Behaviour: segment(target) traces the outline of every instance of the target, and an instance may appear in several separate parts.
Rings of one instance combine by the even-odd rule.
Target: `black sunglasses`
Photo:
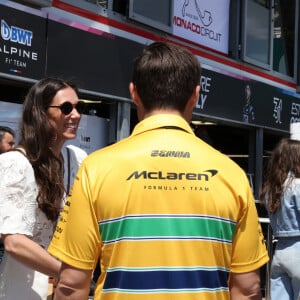
[[[77,108],[76,109],[79,114],[82,114],[85,108],[85,103],[82,101],[77,102],[76,104],[72,104],[71,102],[68,101],[58,106],[51,105],[47,107],[50,107],[59,108],[64,115],[68,115],[72,112],[73,108]]]

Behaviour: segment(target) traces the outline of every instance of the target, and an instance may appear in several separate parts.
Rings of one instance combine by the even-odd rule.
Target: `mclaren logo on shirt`
[[[213,170],[206,170],[200,173],[186,172],[175,172],[153,171],[135,171],[131,174],[128,176],[127,180],[135,179],[166,180],[182,180],[199,181],[203,180],[208,181],[210,177],[216,176],[215,175],[219,172],[216,170],[211,169]]]

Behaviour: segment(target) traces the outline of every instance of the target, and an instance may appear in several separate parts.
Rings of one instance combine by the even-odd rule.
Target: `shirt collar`
[[[184,118],[178,115],[172,114],[157,114],[146,118],[138,123],[135,127],[132,133],[132,135],[137,135],[142,133],[146,131],[157,129],[165,127],[168,128],[172,127],[176,127],[181,130],[188,132],[186,133],[194,134],[193,130],[191,128]]]

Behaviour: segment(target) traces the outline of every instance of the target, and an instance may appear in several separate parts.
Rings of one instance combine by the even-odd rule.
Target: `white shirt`
[[[49,220],[46,216],[38,207],[36,199],[38,191],[33,169],[27,158],[21,153],[17,151],[12,151],[0,155],[0,233],[3,234],[24,234],[43,247],[47,249],[53,233],[55,223]],[[0,299],[11,300],[17,299],[28,300],[37,300],[46,299],[48,287],[48,276],[31,269],[16,260],[6,252],[0,265]]]
[[[48,220],[46,216],[38,207],[36,199],[38,190],[32,166],[26,157],[21,153],[17,151],[11,151],[0,155],[0,234],[24,234],[43,247],[47,249],[53,234],[56,223]],[[48,292],[48,276],[33,270],[16,260],[6,252],[0,265],[0,300],[46,300]],[[68,160],[66,147],[63,148],[62,153],[64,157],[64,166],[65,170],[64,179],[65,187],[67,187],[68,181],[71,188],[79,166],[83,159],[87,156],[86,152],[76,146],[68,145],[70,156],[70,160]]]

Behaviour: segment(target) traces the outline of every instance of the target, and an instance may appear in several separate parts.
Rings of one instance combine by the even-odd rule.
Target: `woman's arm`
[[[61,266],[61,262],[52,256],[42,247],[30,239],[26,236],[21,234],[2,234],[1,237],[6,251],[13,257],[17,260],[30,268],[38,271],[52,277],[58,277],[59,271]]]

